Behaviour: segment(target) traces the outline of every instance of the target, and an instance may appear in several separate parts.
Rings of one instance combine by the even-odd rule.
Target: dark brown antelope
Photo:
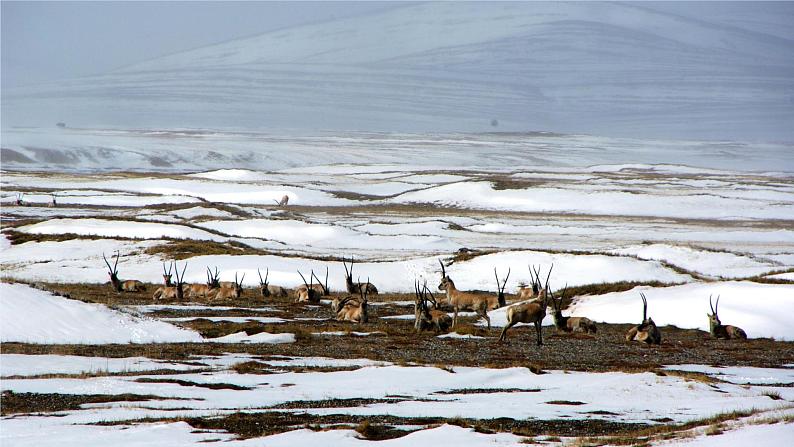
[[[446,291],[447,302],[453,309],[453,322],[452,327],[454,328],[457,323],[458,312],[464,310],[471,310],[477,313],[477,315],[485,319],[487,323],[488,329],[490,329],[490,318],[487,313],[489,306],[489,297],[485,295],[458,290],[450,277],[446,275],[444,263],[439,260],[442,270],[441,274],[442,278],[437,290]],[[496,302],[496,297],[491,296],[492,300]]]
[[[117,267],[120,255],[118,251],[116,253],[114,266],[112,267],[106,258],[103,252],[103,258],[108,268],[108,274],[113,288],[117,293],[126,292],[139,292],[147,290],[145,286],[141,281],[131,280],[121,281],[118,277],[118,272]]]
[[[563,317],[561,310],[562,303],[566,296],[567,288],[567,283],[558,301],[552,296],[551,300],[555,310],[554,315],[554,321],[555,327],[558,332],[574,332],[578,331],[586,333],[591,333],[595,334],[597,331],[597,327],[593,321],[585,317]]]
[[[368,312],[367,287],[360,287],[360,298],[355,306],[351,302],[351,297],[342,300],[338,305],[339,308],[336,319],[339,321],[349,321],[355,323],[362,324],[368,322]]]
[[[26,202],[24,200],[24,194],[22,193],[18,193],[14,202],[16,206],[26,206]]]
[[[497,301],[499,307],[503,307],[506,305],[506,301],[504,291],[511,272],[510,267],[506,276],[503,282],[500,282],[496,268],[494,268],[494,273],[496,278],[497,288],[498,293],[497,294]]]
[[[425,282],[422,288],[416,279],[415,284],[415,329],[418,331],[433,329],[438,333],[444,332],[448,332],[452,324],[452,318],[446,313],[435,308],[436,303],[435,298]],[[432,302],[434,307],[430,309],[427,302]]]
[[[354,261],[353,257],[351,257],[349,270],[343,258],[343,266],[345,269],[345,280],[347,292],[351,294],[358,294],[361,287],[365,287],[368,295],[377,295],[378,291],[374,284],[369,282],[363,283],[358,282],[354,283],[352,277]]]
[[[551,295],[549,287],[549,281],[553,265],[547,276],[547,278],[544,290],[549,293],[544,293],[540,299],[515,304],[507,308],[507,324],[501,332],[499,341],[507,341],[507,331],[513,326],[519,323],[533,324],[535,327],[538,347],[542,345],[542,324],[547,312],[548,302]]]
[[[176,277],[176,282],[174,288],[175,288],[176,298],[179,302],[184,300],[184,291],[186,285],[184,281],[184,276],[187,265],[187,261],[185,264],[182,271],[181,276],[179,272],[178,265],[174,261],[174,273]]]
[[[296,302],[319,303],[322,295],[322,290],[315,288],[312,282],[313,278],[313,271],[310,277],[310,281],[308,284],[305,279],[305,278],[299,270],[298,272],[303,281],[304,285],[297,288],[296,291]]]
[[[627,332],[625,337],[626,341],[639,341],[644,342],[647,344],[661,344],[662,337],[660,331],[653,320],[647,316],[647,300],[644,293],[640,293],[643,303],[643,316],[642,323],[629,329]]]
[[[718,307],[720,298],[719,294],[715,305],[712,305],[712,296],[710,295],[709,300],[712,313],[708,314],[710,333],[711,337],[721,339],[738,339],[745,340],[747,339],[747,335],[744,330],[736,326],[728,325],[722,325],[722,324],[718,316]]]
[[[222,287],[218,289],[215,293],[214,299],[217,300],[230,299],[242,297],[243,289],[242,285],[245,275],[244,273],[239,282],[237,280],[237,274],[235,271],[235,276],[234,281],[232,287]]]

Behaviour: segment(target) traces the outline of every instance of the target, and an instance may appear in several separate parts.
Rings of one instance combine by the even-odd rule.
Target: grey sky
[[[2,88],[105,72],[124,65],[187,49],[294,25],[325,20],[394,7],[391,3],[311,2],[19,2],[2,0]]]

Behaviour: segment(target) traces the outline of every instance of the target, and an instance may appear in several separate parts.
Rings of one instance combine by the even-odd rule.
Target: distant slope
[[[106,75],[3,92],[3,125],[51,124],[61,120],[77,125],[220,127],[411,131],[484,131],[498,122],[497,130],[543,130],[640,137],[794,139],[794,40],[782,24],[794,5],[714,5],[715,15],[702,5],[571,3],[532,3],[437,3],[409,5],[367,15],[290,28],[179,53],[129,66]]]

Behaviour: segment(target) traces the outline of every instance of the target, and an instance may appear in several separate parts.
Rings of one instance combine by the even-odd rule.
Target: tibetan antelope
[[[439,333],[444,332],[448,332],[452,324],[452,318],[446,313],[435,308],[436,303],[435,298],[425,282],[421,289],[417,279],[415,283],[415,322],[414,326],[417,331],[428,330],[432,329]],[[428,302],[433,302],[433,309],[428,308]]]
[[[114,266],[112,268],[103,252],[103,258],[108,268],[108,274],[113,288],[117,293],[126,292],[139,292],[147,290],[145,286],[141,281],[131,280],[121,281],[118,277],[118,272],[117,267],[120,255],[118,251],[116,253]]]
[[[366,287],[362,287],[359,292],[360,294],[360,298],[357,303],[357,305],[352,305],[352,297],[345,298],[338,304],[337,319],[339,321],[348,321],[360,324],[367,323],[368,321],[368,302],[367,298],[368,293]]]
[[[506,315],[507,319],[507,324],[501,332],[499,341],[507,341],[507,331],[513,326],[519,323],[532,323],[535,327],[538,347],[542,345],[542,323],[547,313],[548,301],[550,297],[553,300],[552,294],[549,288],[549,280],[553,265],[548,274],[544,290],[546,291],[540,299],[519,303],[508,307]]]
[[[485,319],[487,323],[488,329],[490,329],[490,318],[487,312],[489,308],[489,297],[485,295],[468,292],[459,291],[450,277],[446,275],[445,267],[442,261],[439,260],[442,270],[441,274],[442,278],[437,290],[446,291],[447,303],[454,309],[452,329],[457,325],[458,311],[470,309],[477,313],[477,315]],[[496,297],[491,296],[492,300],[496,302]]]
[[[496,268],[494,268],[494,273],[496,278],[497,288],[498,293],[497,294],[497,302],[499,307],[503,307],[506,305],[506,301],[504,291],[511,272],[510,267],[506,276],[503,282],[500,282]]]
[[[164,274],[164,282],[167,284],[172,284],[169,286],[161,287],[156,290],[153,295],[154,300],[164,299],[167,300],[175,300],[182,301],[184,298],[184,291],[189,288],[184,282],[184,274],[187,266],[187,262],[184,267],[181,276],[174,261],[171,266],[176,267],[174,273],[177,279],[176,283],[171,282],[171,267],[166,274]],[[165,273],[165,265],[164,267],[164,271]]]
[[[260,284],[260,293],[262,297],[287,297],[288,295],[287,289],[283,287],[275,285],[271,285],[268,283],[269,267],[263,280],[261,272],[258,268],[257,271],[259,276]]]
[[[51,201],[48,203],[48,207],[54,208],[58,206],[57,205],[56,196],[53,194],[51,194]]]
[[[349,270],[343,258],[343,266],[345,269],[345,280],[347,292],[351,294],[357,294],[362,286],[365,287],[368,295],[377,295],[378,291],[374,284],[373,284],[368,281],[365,283],[358,282],[354,283],[352,277],[354,261],[353,257],[351,257]]]
[[[540,288],[539,271],[535,270],[534,266],[528,266],[530,273],[530,284],[529,286],[524,283],[520,284],[517,294],[519,301],[525,301],[540,297]]]
[[[304,286],[299,286],[296,290],[296,302],[319,303],[322,292],[322,289],[318,290],[312,283],[313,278],[313,274],[310,275],[310,281],[308,284],[305,280],[305,278],[299,270],[298,272],[304,282]]]
[[[168,288],[173,288],[172,277],[173,262],[169,264],[167,271],[166,269],[166,265],[163,261],[163,281],[164,285],[156,289],[153,295],[153,299],[156,300],[160,299],[164,294]],[[175,296],[175,290],[174,292],[174,298]]]
[[[288,195],[284,195],[281,199],[280,201],[274,199],[275,203],[276,201],[277,206],[283,207],[287,206],[289,201],[289,197]]]
[[[216,290],[220,288],[219,281],[219,273],[216,266],[216,269],[214,275],[208,266],[206,274],[207,278],[206,284],[191,284],[187,286],[188,297],[195,299],[196,298],[202,298],[205,300],[212,298],[215,294]]]
[[[660,345],[662,337],[660,331],[653,320],[647,316],[647,300],[644,293],[640,293],[643,303],[643,316],[642,323],[629,329],[627,332],[625,337],[626,341],[639,341],[644,342],[647,344],[653,344]]]
[[[14,203],[15,203],[16,206],[25,206],[27,205],[25,201],[24,200],[24,194],[22,193],[17,193],[17,195]]]
[[[591,333],[595,334],[597,331],[597,326],[593,321],[585,317],[563,317],[561,310],[562,303],[566,296],[567,288],[567,283],[559,300],[553,298],[551,300],[555,311],[553,315],[555,327],[558,332],[573,332],[580,331],[586,333]]]
[[[215,293],[214,299],[217,300],[239,298],[242,296],[243,289],[242,285],[245,275],[244,273],[239,282],[237,280],[237,274],[235,271],[235,276],[233,284],[233,287],[219,287]]]
[[[709,300],[712,313],[711,314],[707,314],[709,319],[709,329],[711,337],[723,339],[739,339],[746,340],[747,336],[744,330],[736,326],[728,325],[722,325],[722,324],[718,316],[718,306],[720,297],[719,294],[715,305],[712,305],[712,296],[710,295]]]

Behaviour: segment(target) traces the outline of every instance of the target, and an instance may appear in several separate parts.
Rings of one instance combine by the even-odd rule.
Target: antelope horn
[[[719,294],[715,304],[715,311],[714,309],[715,316],[717,315],[718,311],[718,307],[720,296]]]
[[[305,286],[307,286],[307,288],[309,288],[309,284],[305,281],[305,278],[299,270],[297,270],[297,271],[301,277]]]
[[[511,272],[511,268],[508,268],[508,273],[506,276],[504,281],[502,285],[501,291],[504,292],[505,287],[506,289],[506,284],[509,278]]]
[[[549,281],[551,273],[552,273],[553,267],[554,264],[552,264],[549,272],[547,276],[547,279],[545,284],[547,291],[549,287]]]
[[[439,262],[441,266],[442,270],[442,278],[446,277],[445,268],[445,267],[440,258],[439,261]]]
[[[260,281],[260,285],[264,285],[265,284],[262,278],[260,269],[258,268],[257,270]]]
[[[238,287],[241,287],[244,280],[244,278],[246,274],[244,272],[241,278],[240,277],[240,282],[238,283],[236,283]]]
[[[113,270],[115,274],[116,272],[117,274],[117,265],[119,261],[120,255],[119,251],[116,251],[116,257]]]
[[[709,300],[710,307],[712,314],[716,314],[715,309],[714,309],[712,301],[712,296],[710,293]]]
[[[114,272],[113,271],[112,268],[109,263],[103,251],[102,257],[103,255],[103,259],[106,264],[108,268],[110,273]]]
[[[647,299],[644,294],[644,293],[641,292],[640,294],[643,302],[643,320],[644,322],[647,318]]]

